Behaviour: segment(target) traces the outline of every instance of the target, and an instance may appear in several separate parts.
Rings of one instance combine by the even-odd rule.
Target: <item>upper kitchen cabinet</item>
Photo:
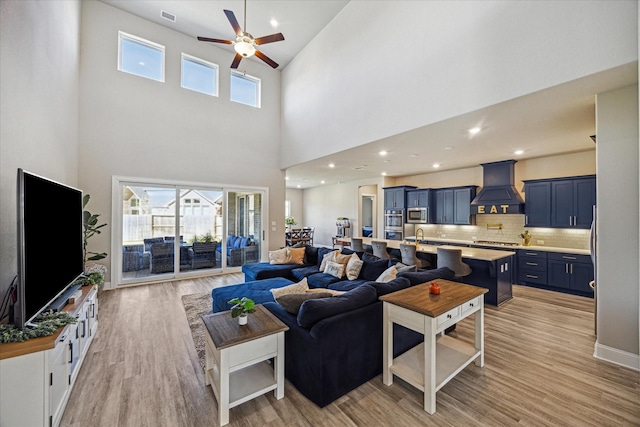
[[[471,225],[475,223],[475,215],[471,215],[471,202],[476,196],[477,186],[468,186],[466,187],[459,187],[433,190],[434,194],[435,210],[436,214],[435,223],[442,224]]]
[[[532,227],[549,227],[551,223],[551,183],[547,181],[539,182],[530,182],[526,181],[524,187],[524,191],[526,199],[525,204],[525,226]]]
[[[406,207],[411,208],[415,207],[428,208],[430,207],[430,199],[431,189],[417,189],[415,190],[410,190],[406,192]]]
[[[405,194],[407,190],[418,188],[414,186],[397,186],[395,187],[388,187],[384,188],[384,206],[385,210],[401,209],[405,209]]]
[[[533,227],[576,228],[586,229],[590,228],[593,218],[593,207],[596,203],[596,175],[542,180],[525,181],[525,194],[526,198],[525,209],[525,226]]]

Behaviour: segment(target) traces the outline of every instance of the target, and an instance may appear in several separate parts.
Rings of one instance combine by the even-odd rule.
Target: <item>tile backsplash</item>
[[[543,246],[579,249],[589,249],[589,229],[565,229],[524,227],[524,214],[477,214],[476,219],[476,225],[448,225],[434,224],[416,225],[416,230],[422,227],[425,237],[446,238],[457,240],[479,240],[521,243],[520,233],[527,229],[532,236],[531,245],[536,246]]]

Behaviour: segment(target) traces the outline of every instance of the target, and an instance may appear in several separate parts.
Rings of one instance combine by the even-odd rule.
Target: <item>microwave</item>
[[[407,216],[406,223],[428,223],[428,207],[418,207],[412,208],[407,209]]]

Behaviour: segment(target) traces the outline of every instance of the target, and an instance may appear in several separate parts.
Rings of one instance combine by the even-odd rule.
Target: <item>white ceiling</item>
[[[595,94],[637,82],[637,63],[614,69],[480,110],[298,165],[287,169],[287,188],[308,188],[320,185],[378,177],[384,172],[389,176],[402,176],[476,166],[482,163],[510,159],[526,159],[596,149],[590,136],[595,134]],[[284,68],[347,4],[348,0],[247,0],[247,31],[257,37],[282,32],[286,40],[262,46],[261,50]],[[100,0],[108,4],[193,37],[201,36],[232,40],[234,33],[222,10],[233,10],[242,28],[244,24],[244,0],[203,1],[121,0]],[[175,24],[161,17],[161,9],[177,16]],[[480,127],[482,131],[472,137],[467,131],[473,127]],[[229,50],[229,65],[233,58],[232,46],[216,45]],[[274,29],[269,22],[274,17],[280,25]],[[384,158],[377,153],[382,150],[389,151]],[[523,154],[515,155],[514,150],[524,150]],[[441,164],[439,169],[434,168],[433,163]],[[335,168],[329,168],[328,163],[335,163]]]

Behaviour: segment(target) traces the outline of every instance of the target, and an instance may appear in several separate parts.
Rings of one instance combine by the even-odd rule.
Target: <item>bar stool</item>
[[[377,241],[371,241],[371,243],[373,251],[373,255],[384,259],[389,259],[391,258],[389,254],[386,249],[387,246],[387,242]]]
[[[363,239],[361,238],[351,238],[351,248],[353,251],[360,252],[365,252],[365,250],[363,246]]]
[[[431,266],[429,261],[418,258],[416,254],[416,245],[400,243],[401,260],[403,264],[410,265],[415,265],[419,269],[425,269]]]
[[[464,276],[468,276],[472,271],[470,266],[462,261],[462,249],[438,247],[437,250],[437,267],[447,267],[454,271],[455,275],[454,280],[461,281]]]

